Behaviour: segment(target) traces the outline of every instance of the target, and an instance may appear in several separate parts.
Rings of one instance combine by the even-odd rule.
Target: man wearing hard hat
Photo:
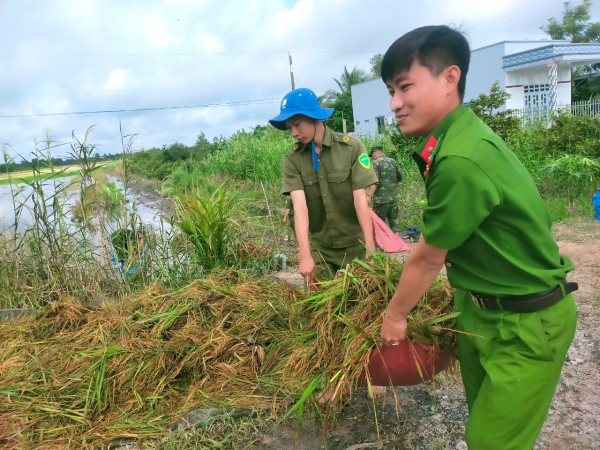
[[[322,108],[314,92],[308,89],[302,88],[290,92],[283,98],[278,116],[270,120],[270,124],[279,130],[289,130],[296,142],[284,158],[282,194],[291,196],[295,215],[295,227],[299,247],[300,265],[299,271],[307,283],[326,279],[356,258],[365,259],[369,249],[374,249],[372,222],[365,189],[378,181],[364,147],[360,140],[333,131],[322,122],[333,113],[333,108]]]

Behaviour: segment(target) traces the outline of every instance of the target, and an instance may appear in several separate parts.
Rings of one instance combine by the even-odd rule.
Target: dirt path
[[[540,450],[579,450],[600,449],[600,222],[569,225],[559,224],[554,230],[561,252],[575,263],[576,269],[568,279],[578,282],[580,288],[574,295],[579,311],[578,328],[565,365],[549,415],[535,449]],[[350,403],[340,414],[336,426],[324,441],[320,426],[306,422],[300,437],[301,449],[318,449],[345,450],[356,444],[383,441],[382,449],[449,450],[465,450],[464,429],[468,415],[459,374],[455,371],[442,374],[437,380],[438,384],[435,388],[430,384],[395,389],[399,409],[397,415],[395,397],[389,393],[373,405],[364,391],[358,391]],[[262,435],[255,450],[286,449],[297,449],[295,422],[276,428],[274,433]],[[292,283],[301,282],[300,277],[292,270],[277,275]],[[378,437],[375,422],[376,414],[380,432]]]
[[[600,449],[600,264],[600,222],[570,226],[560,225],[556,227],[555,232],[561,252],[575,263],[576,269],[569,278],[579,284],[579,289],[574,295],[579,311],[578,329],[570,349],[553,404],[538,444],[538,448],[551,450],[584,449]]]

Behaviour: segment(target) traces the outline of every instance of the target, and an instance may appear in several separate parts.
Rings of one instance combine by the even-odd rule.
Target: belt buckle
[[[473,303],[479,308],[484,309],[486,309],[485,304],[483,301],[484,300],[480,298],[475,295],[471,294],[472,296]]]

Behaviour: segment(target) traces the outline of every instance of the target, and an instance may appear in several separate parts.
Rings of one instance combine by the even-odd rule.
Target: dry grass
[[[296,289],[267,280],[246,280],[231,272],[218,273],[205,280],[198,280],[177,292],[168,292],[161,286],[151,286],[139,294],[96,307],[84,306],[72,298],[64,297],[50,304],[35,317],[19,319],[0,325],[0,446],[32,449],[99,448],[121,438],[156,438],[181,415],[192,409],[213,407],[269,409],[276,418],[294,410],[301,412],[305,399],[315,390],[323,389],[332,378],[344,393],[351,391],[365,367],[371,350],[375,347],[382,314],[402,267],[389,263],[381,257],[370,265],[356,265],[325,287],[324,291],[304,301]],[[413,314],[409,324],[409,334],[413,340],[440,345],[448,351],[454,344],[454,334],[427,324],[430,320],[450,311],[450,293],[446,284],[439,284],[428,296],[422,307]]]

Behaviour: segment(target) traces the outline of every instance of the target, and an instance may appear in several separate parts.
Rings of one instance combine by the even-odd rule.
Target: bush
[[[516,133],[520,130],[520,125],[521,119],[515,116],[513,110],[498,111],[512,95],[500,89],[499,81],[496,81],[492,86],[489,95],[484,94],[480,94],[478,98],[470,102],[470,106],[475,114],[480,118],[497,134],[504,139]]]
[[[233,265],[236,250],[239,246],[240,226],[236,220],[241,211],[237,197],[223,184],[211,193],[207,184],[186,191],[180,190],[179,195],[175,200],[175,210],[176,216],[174,223],[187,237],[195,250],[198,264],[206,271],[218,267],[228,267]]]
[[[285,155],[291,148],[294,142],[289,133],[281,131],[269,126],[264,134],[249,133],[242,131],[235,134],[228,139],[226,145],[222,145],[222,149],[216,152],[214,156],[200,162],[197,169],[203,174],[210,175],[226,175],[236,180],[269,181],[281,179],[283,159]]]

